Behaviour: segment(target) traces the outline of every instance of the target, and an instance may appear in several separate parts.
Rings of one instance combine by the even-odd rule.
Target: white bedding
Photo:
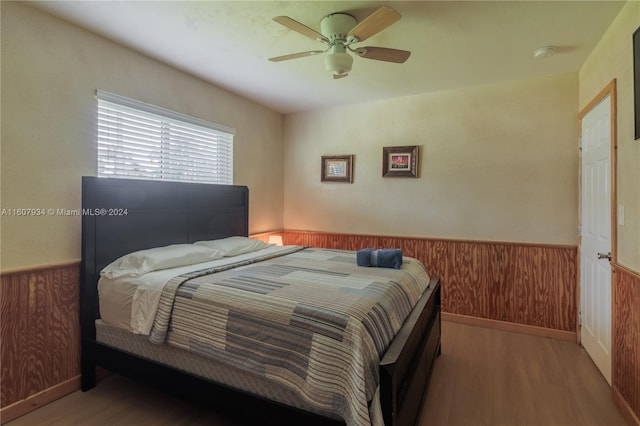
[[[111,325],[119,327],[134,333],[148,335],[151,330],[162,291],[166,283],[173,277],[195,271],[234,263],[266,254],[275,253],[288,249],[292,246],[270,246],[263,249],[249,253],[181,267],[159,270],[147,273],[137,277],[127,276],[111,279],[102,275],[98,283],[99,305],[101,319]]]

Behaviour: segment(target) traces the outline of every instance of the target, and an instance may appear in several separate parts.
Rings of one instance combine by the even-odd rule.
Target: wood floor
[[[442,354],[437,360],[418,424],[422,426],[529,426],[623,426],[627,424],[612,401],[610,388],[582,348],[573,343],[451,323],[443,321]],[[11,422],[7,426],[61,425],[216,425],[225,426],[272,425],[279,424],[277,419],[257,415],[249,418],[214,412],[171,397],[117,376],[112,376],[105,379],[94,389],[86,393],[76,392]]]
[[[457,324],[443,322],[443,355],[437,360],[418,425],[457,426],[475,425],[490,426],[619,426],[627,424],[612,400],[611,389],[583,348],[574,343]]]

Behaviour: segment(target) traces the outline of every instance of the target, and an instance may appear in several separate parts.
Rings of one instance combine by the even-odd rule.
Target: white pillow
[[[167,246],[148,249],[134,252],[121,257],[116,260],[102,269],[101,275],[111,279],[127,276],[137,277],[152,271],[190,265],[219,259],[223,257],[223,252],[199,245],[187,244],[175,244]]]
[[[229,257],[252,252],[271,246],[272,245],[262,241],[241,236],[228,237],[228,238],[206,241],[200,241],[193,243],[197,245],[202,246],[222,251],[225,257]]]

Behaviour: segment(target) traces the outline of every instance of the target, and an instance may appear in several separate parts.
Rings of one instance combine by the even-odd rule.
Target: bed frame
[[[278,403],[268,402],[170,367],[159,364],[113,348],[96,341],[95,321],[99,316],[97,285],[100,270],[118,257],[133,251],[172,244],[214,239],[237,235],[248,236],[248,187],[237,186],[82,177],[82,257],[80,295],[81,348],[81,387],[84,392],[96,386],[96,367],[102,367],[122,375],[141,380],[170,392],[183,394],[203,400],[217,408],[252,406],[280,410],[292,419],[289,424],[301,424],[300,415],[307,424],[341,424],[334,420],[300,412],[295,409],[278,407]],[[432,275],[430,286],[434,290],[421,298],[380,362],[381,403],[385,425],[412,425],[416,421],[435,359],[440,353],[440,278]]]

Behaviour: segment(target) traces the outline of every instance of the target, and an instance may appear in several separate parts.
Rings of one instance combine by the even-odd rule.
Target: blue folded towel
[[[368,266],[366,267],[372,266],[371,263],[370,258],[371,252],[375,250],[371,248],[367,248],[360,250],[356,253],[357,261],[357,265],[360,266]]]
[[[393,268],[400,269],[402,265],[402,249],[381,249],[377,250],[372,248],[364,248],[366,249],[359,250],[356,255],[357,259],[357,265],[359,266]]]

